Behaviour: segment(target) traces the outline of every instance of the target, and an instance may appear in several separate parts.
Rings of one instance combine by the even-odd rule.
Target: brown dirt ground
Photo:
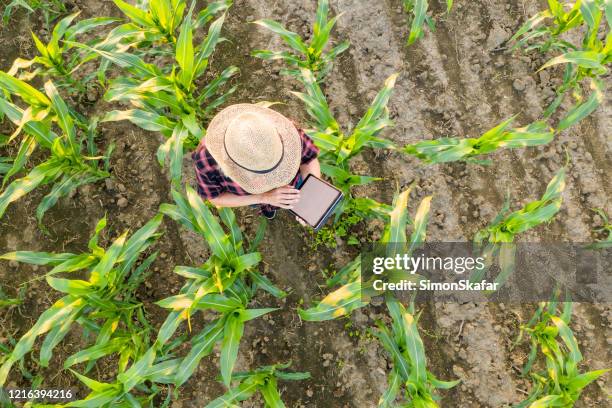
[[[408,32],[400,0],[332,0],[333,12],[342,13],[334,36],[351,40],[351,49],[340,58],[326,84],[326,94],[339,122],[346,128],[354,126],[387,76],[395,72],[401,73],[389,105],[395,126],[383,135],[399,144],[442,136],[476,136],[513,114],[518,114],[517,125],[537,119],[550,100],[553,85],[558,84],[559,71],[534,73],[545,59],[491,52],[514,32],[522,20],[544,6],[533,2],[457,2],[449,17],[443,13],[443,2],[431,1],[438,28],[411,47],[404,47]],[[427,167],[398,154],[366,153],[354,168],[386,179],[360,192],[389,203],[397,186],[418,183],[412,204],[429,194],[434,194],[428,240],[468,240],[500,210],[505,194],[510,191],[516,206],[537,198],[564,161],[564,147],[570,151],[569,177],[562,210],[551,224],[522,234],[521,241],[590,241],[597,222],[589,208],[604,208],[611,214],[610,191],[612,109],[608,99],[596,113],[542,148],[493,153],[494,166],[457,163]],[[374,407],[386,384],[387,363],[382,349],[364,331],[386,313],[379,305],[357,311],[348,319],[323,323],[302,323],[294,310],[302,300],[307,304],[325,294],[323,268],[343,265],[355,252],[342,243],[334,250],[322,248],[314,255],[309,249],[309,235],[285,215],[270,224],[263,247],[264,272],[292,294],[282,303],[264,295],[257,298],[257,305],[282,307],[281,311],[249,323],[240,350],[238,370],[291,359],[295,370],[312,372],[312,380],[281,385],[284,400],[291,407]],[[160,203],[170,201],[168,179],[153,159],[160,137],[124,122],[101,126],[101,146],[113,141],[118,145],[112,160],[113,181],[82,187],[75,196],[62,200],[45,216],[50,237],[37,230],[34,211],[45,191],[37,191],[11,206],[0,224],[0,250],[83,251],[96,221],[106,213],[110,224],[104,237],[107,241],[128,228],[134,230],[155,214]],[[535,305],[462,304],[421,304],[423,333],[432,372],[444,379],[462,378],[462,385],[442,394],[442,407],[503,407],[521,400],[530,386],[518,373],[526,357],[526,348],[510,349],[519,324],[527,320]],[[231,64],[240,67],[239,89],[230,102],[280,101],[279,110],[300,122],[307,118],[301,104],[288,91],[298,89],[296,82],[278,75],[280,65],[264,63],[248,55],[255,48],[280,49],[279,39],[247,22],[266,17],[279,20],[301,34],[309,34],[317,2],[282,0],[236,0],[226,19],[224,34],[228,41],[219,46],[210,66],[216,72]],[[207,251],[201,240],[167,221],[157,247],[162,254],[139,295],[155,325],[161,323],[164,314],[152,303],[177,292],[183,282],[171,272],[174,265],[191,265],[205,258]],[[581,304],[576,307],[573,325],[585,356],[584,366],[592,369],[610,367],[612,314],[609,304]],[[0,310],[0,341],[22,335],[41,312],[57,298],[40,280],[31,280],[23,307]],[[40,18],[18,14],[0,33],[0,69],[8,69],[15,57],[33,55],[30,29],[44,36]],[[205,358],[172,407],[201,407],[223,390],[216,380],[219,355]],[[74,332],[57,348],[50,368],[43,371],[46,387],[79,386],[70,374],[60,369],[62,360],[78,349],[83,340]],[[0,285],[12,295],[20,284],[40,276],[40,268],[0,262]],[[605,407],[610,375],[589,386],[578,407]],[[118,14],[111,1],[68,1],[69,6],[82,10],[82,17]],[[82,113],[93,114],[108,111],[108,105],[100,99],[78,107]],[[247,231],[253,232],[254,213],[241,209],[239,218]],[[98,379],[110,380],[114,371],[110,362],[97,368]],[[190,160],[186,155],[184,176],[193,184]],[[14,370],[10,385],[28,385]],[[260,407],[263,402],[251,399],[243,407]],[[120,208],[116,201],[127,197],[128,207]]]

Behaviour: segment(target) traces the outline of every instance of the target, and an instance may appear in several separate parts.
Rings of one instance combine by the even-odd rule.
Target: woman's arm
[[[321,175],[320,164],[318,158],[315,157],[315,158],[311,160],[307,163],[300,166],[300,173],[302,177],[302,179],[304,179],[309,175],[307,174],[312,174],[317,177],[321,179]]]
[[[218,207],[238,207],[259,204],[267,204],[287,209],[293,208],[293,206],[299,199],[299,191],[291,186],[283,186],[261,194],[245,195],[242,196],[233,194],[228,192],[225,192],[214,198],[208,200],[214,205]]]

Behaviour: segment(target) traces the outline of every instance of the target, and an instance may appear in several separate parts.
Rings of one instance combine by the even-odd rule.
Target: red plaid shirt
[[[205,199],[212,199],[225,192],[227,192],[237,195],[250,195],[241,186],[224,174],[218,164],[206,148],[204,143],[205,137],[192,155],[198,184],[197,189],[200,196]],[[314,144],[311,138],[307,136],[303,130],[298,128],[301,139],[301,145],[302,149],[301,158],[301,165],[306,164],[318,156],[319,150]],[[291,183],[292,186],[296,186],[299,179],[299,171]],[[277,208],[269,205],[261,205],[261,209],[272,210]]]

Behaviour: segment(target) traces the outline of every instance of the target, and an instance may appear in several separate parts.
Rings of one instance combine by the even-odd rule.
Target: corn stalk
[[[260,20],[253,22],[280,36],[294,52],[280,51],[257,50],[252,53],[253,56],[266,60],[282,60],[291,68],[281,70],[282,74],[300,78],[302,68],[312,72],[318,81],[322,81],[332,68],[333,62],[341,53],[347,50],[350,44],[346,40],[333,47],[326,54],[325,49],[329,41],[331,32],[339,16],[329,19],[329,0],[319,0],[313,30],[313,35],[309,42],[303,39],[296,33],[288,30],[279,23],[268,19]]]
[[[571,317],[572,302],[563,302],[560,315],[558,301],[542,302],[529,322],[521,327],[521,337],[526,334],[531,344],[531,351],[522,372],[524,376],[530,373],[533,383],[533,387],[531,392],[525,400],[515,406],[516,408],[557,406],[562,407],[572,407],[579,398],[584,388],[611,369],[596,370],[582,373],[577,368],[583,358],[576,339],[569,325]],[[532,369],[539,355],[544,357],[546,370],[537,371]]]
[[[1,255],[0,259],[53,267],[44,277],[50,287],[65,294],[41,315],[33,327],[21,337],[9,355],[4,358],[0,371],[0,385],[5,383],[13,365],[33,349],[36,338],[46,335],[40,350],[39,363],[42,367],[47,367],[52,356],[53,350],[69,332],[74,323],[81,325],[86,331],[96,334],[95,344],[69,357],[64,363],[65,368],[87,361],[89,370],[97,359],[112,354],[120,354],[119,371],[125,368],[130,360],[138,358],[148,347],[148,327],[141,304],[136,300],[134,293],[143,280],[148,267],[155,259],[156,253],[149,256],[136,267],[137,260],[159,236],[157,232],[163,218],[159,214],[129,238],[127,232],[115,239],[110,247],[105,249],[98,245],[99,237],[106,224],[106,218],[100,220],[88,245],[89,252],[80,254],[19,251]],[[75,272],[81,270],[87,271],[87,280],[61,278],[56,275]]]
[[[526,51],[553,52],[558,54],[543,65],[540,70],[559,65],[566,65],[562,85],[556,90],[557,96],[546,110],[544,116],[549,117],[556,111],[568,94],[572,93],[576,102],[570,113],[559,123],[558,130],[563,130],[592,113],[603,101],[604,82],[600,79],[607,74],[609,65],[612,60],[612,36],[609,31],[612,26],[612,14],[608,0],[583,0],[572,3],[566,3],[556,0],[549,0],[547,9],[536,14],[527,20],[511,38],[512,49],[522,48]],[[569,31],[584,32],[581,44],[574,44],[564,39]],[[584,97],[582,83],[584,79],[589,79],[589,85],[592,91],[588,98]]]
[[[45,82],[45,94],[39,91],[27,83],[0,71],[0,87],[5,93],[6,97],[0,96],[0,110],[17,128],[5,143],[10,143],[23,133],[21,143],[16,156],[10,161],[5,161],[4,169],[10,164],[3,177],[3,190],[0,194],[0,217],[2,217],[10,203],[16,201],[41,185],[53,184],[52,190],[43,198],[37,209],[36,214],[40,225],[46,211],[55,205],[58,200],[80,186],[108,177],[108,159],[112,150],[112,144],[105,156],[96,156],[97,150],[94,142],[96,121],[86,124],[80,121],[77,116],[60,96],[52,81]],[[23,170],[29,158],[38,146],[49,151],[49,156],[45,161],[33,168],[29,174],[9,183],[11,177]],[[28,106],[23,110],[10,100],[9,95],[18,97]],[[106,157],[104,170],[99,168],[99,161]],[[85,136],[78,132],[78,127],[84,130]],[[61,132],[57,134],[53,129],[57,126]],[[87,154],[82,151],[84,144],[87,148]]]

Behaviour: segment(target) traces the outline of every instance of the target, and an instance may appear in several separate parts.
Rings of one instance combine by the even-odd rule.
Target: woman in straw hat
[[[198,193],[218,207],[232,207],[260,205],[263,215],[270,219],[274,217],[277,208],[291,209],[299,199],[298,184],[309,174],[320,177],[320,166],[317,158],[318,150],[310,138],[290,120],[274,110],[252,104],[237,104],[225,108],[213,118],[202,141],[193,155],[198,185]]]

